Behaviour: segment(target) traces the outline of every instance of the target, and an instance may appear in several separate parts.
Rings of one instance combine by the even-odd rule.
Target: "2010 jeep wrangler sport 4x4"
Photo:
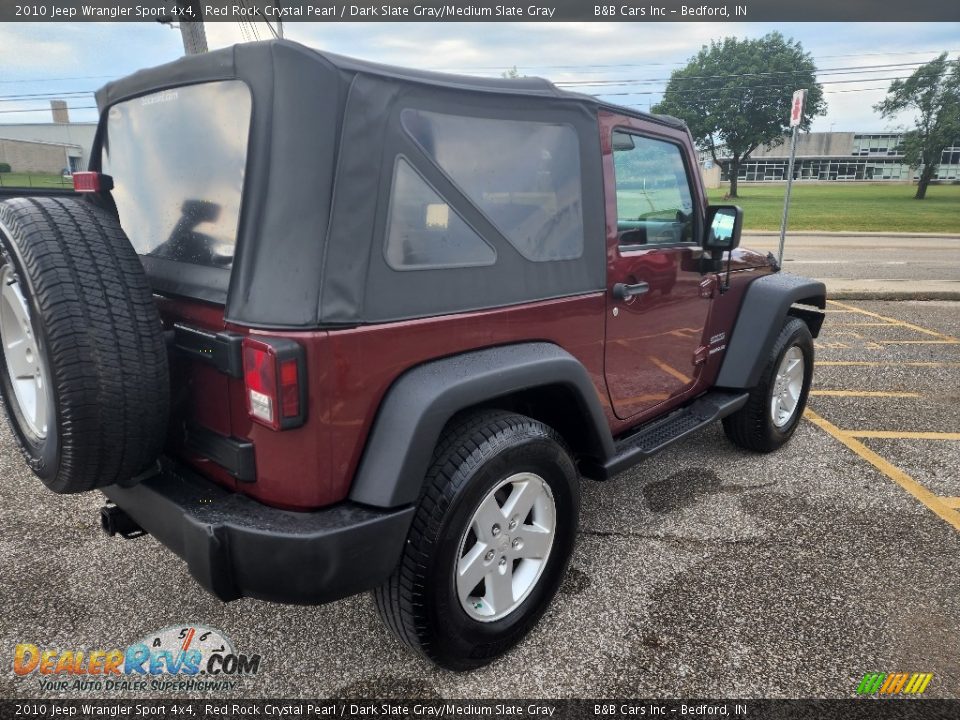
[[[561,582],[577,534],[580,476],[602,480],[719,418],[733,443],[755,451],[770,452],[791,438],[805,406],[825,299],[824,284],[783,273],[765,256],[738,248],[742,213],[735,207],[708,207],[690,134],[680,121],[611,106],[537,79],[482,79],[409,71],[360,62],[280,41],[244,45],[183,59],[110,83],[98,92],[100,120],[89,172],[75,177],[80,196],[19,198],[0,203],[2,392],[12,428],[30,468],[56,493],[102,490],[108,500],[100,518],[109,535],[151,534],[185,560],[198,583],[225,602],[244,596],[289,603],[318,604],[372,589],[384,621],[401,640],[442,666],[461,670],[481,665],[514,646],[542,616]]]

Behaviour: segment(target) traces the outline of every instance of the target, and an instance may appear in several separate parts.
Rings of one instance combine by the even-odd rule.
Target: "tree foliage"
[[[816,68],[812,58],[799,43],[774,32],[757,39],[742,39],[728,37],[704,47],[682,68],[672,72],[662,102],[653,108],[654,112],[675,115],[687,123],[699,147],[709,153],[718,164],[727,165],[731,181],[730,196],[736,196],[738,171],[742,161],[758,148],[782,141],[788,133],[792,94],[797,89],[808,90],[800,129],[808,130],[813,117],[827,112],[822,87],[816,80]],[[720,161],[718,149],[725,145],[730,160]]]
[[[924,199],[927,187],[939,164],[943,151],[960,137],[960,59],[950,62],[947,53],[943,53],[935,59],[919,67],[911,76],[904,80],[894,80],[889,87],[886,99],[873,108],[888,118],[910,109],[917,111],[914,128],[906,133],[904,139],[904,157],[912,168],[922,167],[915,198]]]

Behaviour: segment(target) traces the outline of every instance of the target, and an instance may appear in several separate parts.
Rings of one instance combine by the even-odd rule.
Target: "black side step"
[[[713,391],[697,399],[690,404],[675,411],[667,416],[640,427],[637,431],[618,440],[615,444],[616,453],[598,468],[600,479],[607,479],[625,470],[676,441],[740,409],[748,401],[748,393]]]

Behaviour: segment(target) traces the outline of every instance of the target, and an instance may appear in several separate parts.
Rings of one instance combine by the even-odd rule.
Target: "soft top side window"
[[[423,179],[402,155],[396,161],[392,186],[385,252],[387,264],[395,270],[410,270],[491,265],[496,261],[496,252],[479,234],[465,222],[438,192]]]
[[[612,139],[616,185],[618,237],[621,245],[668,245],[693,242],[695,213],[692,193],[681,148],[673,143],[616,129]]]
[[[575,129],[563,124],[458,116],[406,108],[401,115],[403,127],[422,149],[490,221],[521,255],[531,261],[574,260],[582,255],[584,233],[579,142]]]

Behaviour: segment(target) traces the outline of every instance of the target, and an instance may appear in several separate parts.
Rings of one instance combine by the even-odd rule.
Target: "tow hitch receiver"
[[[120,508],[115,505],[106,505],[100,509],[101,527],[106,534],[111,537],[119,535],[125,539],[133,539],[147,534],[145,530],[138,525],[129,515]]]

